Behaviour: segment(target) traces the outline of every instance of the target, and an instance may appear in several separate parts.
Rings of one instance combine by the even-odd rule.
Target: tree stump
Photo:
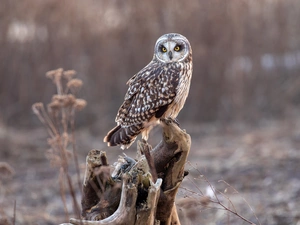
[[[180,225],[175,203],[175,198],[179,187],[185,175],[184,168],[190,148],[191,142],[191,137],[172,120],[167,119],[162,120],[163,134],[163,139],[153,150],[149,144],[140,140],[138,143],[138,155],[136,160],[132,159],[126,156],[119,158],[118,162],[114,164],[114,171],[111,175],[111,166],[108,164],[105,152],[97,150],[91,150],[86,159],[87,164],[83,186],[82,207],[82,219],[71,219],[69,224],[84,225],[92,224],[95,225],[154,225],[176,225]]]

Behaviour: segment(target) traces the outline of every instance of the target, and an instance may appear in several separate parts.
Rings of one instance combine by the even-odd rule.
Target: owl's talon
[[[148,144],[148,143],[146,139],[143,138],[141,139],[142,143],[147,144]]]

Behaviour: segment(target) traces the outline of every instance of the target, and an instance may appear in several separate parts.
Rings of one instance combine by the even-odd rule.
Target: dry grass
[[[54,88],[43,85],[44,79],[39,75],[55,67],[73,68],[80,73],[85,84],[82,93],[91,106],[83,112],[83,119],[77,122],[90,125],[103,124],[107,119],[112,123],[103,126],[103,131],[112,126],[114,117],[126,91],[126,81],[147,64],[151,60],[156,39],[164,33],[173,32],[181,33],[189,39],[193,47],[194,73],[189,97],[184,110],[180,114],[180,120],[193,120],[194,122],[219,120],[228,121],[237,119],[250,122],[256,121],[263,117],[282,116],[300,103],[298,90],[300,63],[300,32],[297,21],[300,21],[300,4],[298,0],[248,0],[244,1],[236,0],[192,0],[185,4],[178,0],[156,0],[149,2],[142,2],[134,0],[127,0],[121,4],[105,0],[100,2],[75,0],[71,6],[64,1],[52,0],[43,1],[31,0],[21,3],[16,0],[3,0],[0,25],[1,29],[0,48],[1,46],[0,65],[0,113],[4,121],[10,125],[22,124],[30,127],[37,122],[29,114],[29,109],[33,102],[40,101],[46,102],[52,94]],[[18,32],[24,33],[24,41],[20,36]]]
[[[188,225],[208,224],[229,224],[233,225],[248,224],[235,215],[223,209],[209,200],[215,200],[214,194],[202,175],[206,176],[214,188],[229,196],[238,213],[251,221],[257,223],[252,211],[242,198],[245,198],[259,219],[262,224],[298,224],[300,216],[298,208],[299,196],[299,174],[300,122],[299,114],[295,114],[295,117],[290,117],[283,121],[265,121],[258,127],[248,126],[239,123],[234,125],[217,127],[217,124],[203,124],[183,125],[191,135],[193,142],[190,157],[191,164],[200,171],[188,166],[190,174],[184,179],[182,187],[192,191],[192,193],[183,189],[179,191],[177,204],[183,224]],[[12,140],[5,146],[11,146],[10,155],[4,156],[5,152],[1,151],[1,155],[15,169],[15,176],[8,180],[4,180],[0,186],[0,217],[12,223],[14,199],[17,199],[16,216],[16,224],[34,224],[38,222],[44,224],[58,224],[66,221],[60,195],[57,166],[54,170],[50,168],[44,155],[46,147],[40,144],[46,142],[40,130],[23,131],[12,129],[5,140]],[[86,129],[81,129],[77,134],[77,145],[81,146],[79,153],[79,161],[84,163],[85,155],[93,143],[104,148],[101,138],[92,136]],[[121,152],[117,149],[110,148],[107,152],[109,160],[116,159]],[[75,210],[71,207],[72,199],[69,193],[67,183],[65,183],[66,196],[70,214]],[[226,198],[218,192],[218,198],[226,207],[233,208]],[[75,187],[78,191],[76,173],[73,168],[70,172]],[[135,157],[134,149],[127,149],[126,154]],[[227,184],[219,180],[225,180],[232,185],[231,188]],[[203,196],[198,197],[200,192],[201,189]],[[74,213],[71,217],[78,217]],[[77,199],[80,194],[77,190]]]
[[[82,86],[82,80],[74,78],[76,72],[72,70],[64,71],[60,67],[60,69],[50,71],[46,73],[46,77],[51,78],[57,89],[57,94],[53,95],[52,100],[47,106],[47,111],[45,108],[43,103],[35,103],[32,107],[33,111],[46,128],[49,134],[48,143],[50,147],[46,154],[52,166],[59,168],[59,179],[61,199],[64,205],[64,209],[67,222],[69,219],[69,214],[66,201],[66,193],[71,194],[73,201],[73,209],[76,215],[80,218],[80,208],[77,201],[74,187],[69,173],[69,169],[71,162],[70,160],[73,159],[77,174],[77,178],[79,190],[81,190],[81,183],[78,159],[77,160],[75,137],[74,133],[75,131],[75,115],[76,111],[81,111],[87,104],[85,100],[76,98],[76,95]],[[65,185],[67,185],[67,190],[65,186]]]
[[[185,197],[177,203],[179,207],[186,208],[193,204],[202,206],[201,211],[212,209],[216,209],[221,211],[225,210],[228,214],[227,219],[227,224],[231,224],[230,215],[233,215],[245,222],[252,225],[257,225],[255,224],[261,225],[259,220],[252,208],[246,200],[241,196],[240,196],[253,214],[256,220],[255,223],[248,219],[240,213],[231,199],[226,193],[233,192],[229,194],[240,194],[237,190],[225,181],[223,180],[218,181],[223,183],[227,186],[224,191],[217,190],[207,177],[202,174],[199,169],[189,162],[186,162],[188,166],[199,174],[197,177],[191,178],[187,178],[192,185],[196,191],[185,187],[182,187],[185,193]],[[195,180],[199,182],[204,182],[207,184],[207,188],[203,192]],[[183,217],[191,216],[190,220],[196,216],[194,215],[184,215]],[[204,212],[203,215],[205,217]]]

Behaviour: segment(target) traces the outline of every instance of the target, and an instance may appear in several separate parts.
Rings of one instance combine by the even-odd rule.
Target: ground
[[[219,204],[214,204],[207,200],[216,200],[210,186],[224,194],[218,194],[218,198],[228,207],[255,224],[282,225],[300,225],[300,116],[278,120],[264,120],[254,125],[239,123],[221,124],[217,123],[203,124],[180,124],[192,136],[192,147],[186,167],[190,174],[184,179],[177,197],[177,205],[179,213],[183,225],[212,224],[249,224],[237,216],[222,209]],[[15,224],[58,224],[67,221],[59,189],[59,169],[51,166],[45,155],[47,149],[46,140],[47,136],[45,130],[41,128],[25,130],[0,126],[0,142],[1,146],[0,159],[0,224],[12,224],[15,217]],[[102,138],[91,135],[88,129],[81,128],[76,131],[78,157],[80,165],[82,180],[85,164],[85,156],[90,149],[96,148],[105,150],[111,164],[117,160],[117,155],[124,153],[117,148],[108,148],[102,142]],[[68,211],[72,212],[72,203],[70,194],[66,194]],[[131,149],[123,151],[128,155],[135,156],[135,145]],[[159,136],[152,135],[149,141],[151,145],[159,140]],[[73,168],[70,173],[76,187],[76,175]],[[77,187],[78,202],[80,202],[80,192]],[[227,195],[235,207],[231,206],[226,197]],[[14,217],[14,205],[16,201],[16,208]],[[154,132],[160,132],[157,128]],[[71,213],[71,217],[75,216]]]

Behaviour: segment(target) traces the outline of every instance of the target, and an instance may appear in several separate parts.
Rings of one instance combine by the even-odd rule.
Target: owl
[[[124,101],[119,110],[115,120],[118,125],[108,132],[104,139],[108,146],[115,146],[120,145],[122,149],[129,148],[140,133],[143,140],[147,141],[149,133],[153,126],[159,123],[161,118],[170,118],[175,120],[178,114],[183,107],[189,92],[190,85],[193,67],[192,62],[192,51],[191,46],[187,38],[182,35],[175,33],[170,33],[162,36],[157,40],[154,49],[154,55],[152,61],[146,66],[131,78],[127,81],[128,89]]]

